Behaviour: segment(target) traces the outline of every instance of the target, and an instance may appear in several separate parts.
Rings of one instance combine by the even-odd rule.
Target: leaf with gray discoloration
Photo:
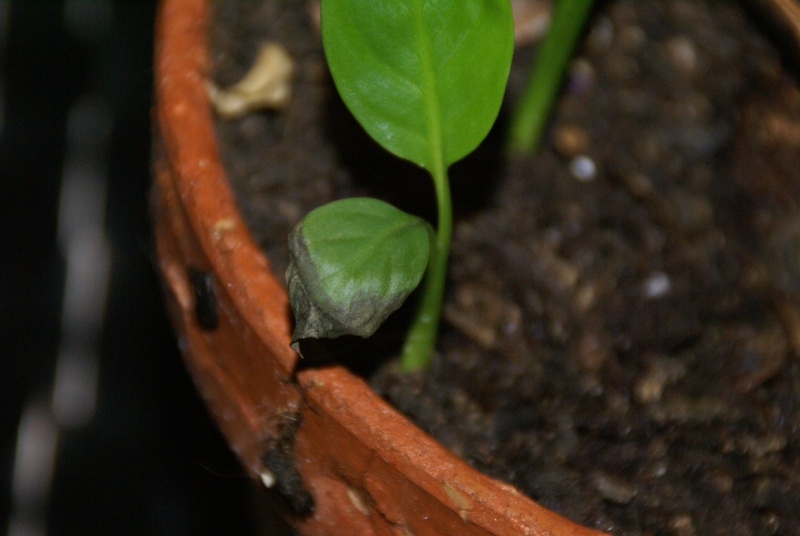
[[[433,232],[428,223],[379,200],[367,198],[354,198],[337,201],[320,207],[310,213],[294,228],[289,238],[290,262],[286,275],[291,305],[295,314],[296,324],[291,345],[297,350],[299,340],[305,338],[333,338],[348,334],[366,337],[372,335],[388,316],[398,308],[419,283],[427,267]]]

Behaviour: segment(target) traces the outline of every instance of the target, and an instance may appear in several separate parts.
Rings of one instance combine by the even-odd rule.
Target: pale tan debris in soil
[[[291,80],[294,69],[293,61],[286,50],[279,44],[272,42],[265,42],[261,47],[252,68],[239,82],[227,88],[221,89],[211,82],[208,83],[208,92],[213,105],[219,116],[225,119],[236,119],[256,110],[269,109],[280,109],[286,106],[291,98]]]

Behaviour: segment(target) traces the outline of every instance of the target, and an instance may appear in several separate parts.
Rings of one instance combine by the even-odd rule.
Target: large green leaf
[[[388,316],[397,309],[420,282],[428,263],[432,230],[428,223],[379,200],[368,198],[351,198],[333,202],[311,211],[294,229],[289,237],[290,263],[286,274],[290,300],[296,319],[293,346],[302,338],[333,338],[347,334],[365,337],[372,335]]]
[[[487,134],[498,113],[510,67],[513,45],[513,21],[509,0],[322,0],[321,24],[326,57],[337,87],[347,106],[369,134],[388,150],[431,171],[439,165],[446,167],[472,151]]]

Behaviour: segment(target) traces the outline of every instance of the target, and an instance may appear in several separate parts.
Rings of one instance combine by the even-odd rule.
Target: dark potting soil
[[[511,483],[541,503],[581,523],[620,535],[800,535],[800,179],[800,92],[775,51],[738,3],[665,0],[624,0],[601,4],[576,55],[542,147],[536,157],[502,158],[503,129],[536,47],[518,47],[504,110],[487,143],[451,171],[457,214],[445,312],[437,354],[429,373],[400,374],[391,363],[403,332],[387,329],[372,342],[357,344],[383,359],[356,368],[373,368],[370,382],[378,392],[430,434],[480,470]],[[286,235],[306,212],[337,197],[372,195],[435,221],[432,188],[424,174],[384,153],[363,134],[336,97],[305,1],[215,1],[216,19],[211,36],[213,76],[222,87],[239,79],[249,67],[261,40],[280,41],[296,62],[292,101],[283,111],[264,111],[216,124],[224,160],[247,222],[279,273],[286,268]],[[390,324],[403,324],[403,311]]]

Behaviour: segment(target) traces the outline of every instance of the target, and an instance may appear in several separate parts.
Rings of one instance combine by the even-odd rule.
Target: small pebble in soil
[[[622,179],[623,184],[630,193],[636,197],[643,198],[649,195],[653,192],[653,184],[651,179],[646,175],[640,172],[622,176]]]
[[[669,276],[662,272],[656,272],[651,275],[643,282],[642,287],[645,298],[650,299],[656,299],[667,295],[671,289],[671,280]]]
[[[692,40],[684,36],[678,36],[667,40],[666,45],[669,60],[677,70],[684,74],[693,74],[696,70],[698,66],[698,58],[695,45]]]
[[[576,58],[572,62],[568,73],[566,87],[567,91],[572,95],[578,97],[584,96],[590,93],[595,83],[596,77],[594,68],[590,62],[583,58]]]
[[[585,155],[579,155],[572,159],[569,166],[570,171],[573,177],[582,182],[587,182],[591,181],[595,178],[597,171],[595,162],[589,157]]]
[[[557,128],[555,132],[553,141],[555,149],[564,157],[573,157],[581,153],[585,152],[588,146],[588,137],[585,130],[575,125],[564,125]]]
[[[647,467],[642,471],[642,476],[646,479],[656,479],[662,477],[667,473],[668,467],[667,463],[663,460],[656,460]]]
[[[593,373],[599,371],[609,359],[609,337],[602,331],[586,329],[580,338],[577,345],[577,361],[582,371]]]
[[[672,536],[696,536],[696,531],[694,523],[691,515],[687,514],[680,514],[675,516],[670,520],[669,525],[672,530]]]
[[[592,474],[592,482],[595,488],[603,498],[611,502],[622,505],[627,504],[637,495],[637,488],[620,479],[601,471],[597,471]]]
[[[595,302],[597,297],[597,290],[596,286],[590,283],[588,283],[579,287],[575,295],[575,304],[580,312],[585,313],[589,311],[589,310]]]

